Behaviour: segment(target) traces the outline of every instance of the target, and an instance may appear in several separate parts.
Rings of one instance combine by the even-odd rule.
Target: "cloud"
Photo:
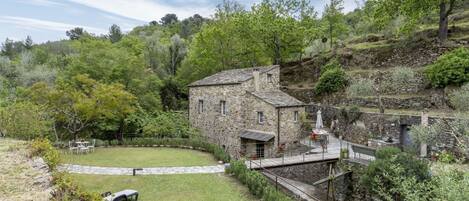
[[[182,5],[178,6],[169,4],[160,3],[148,0],[98,0],[69,0],[69,1],[82,5],[93,8],[110,13],[128,18],[137,20],[147,22],[154,20],[158,20],[166,14],[169,13],[173,13],[177,14],[179,18],[186,18],[198,13],[201,15],[208,17],[209,15],[213,14],[215,8],[211,6],[207,7],[206,3],[198,4],[193,4],[194,0],[190,5]]]
[[[81,27],[88,31],[92,33],[101,34],[106,33],[107,31],[103,29],[92,27],[73,24],[69,24],[65,23],[51,21],[29,18],[13,16],[0,16],[0,22],[5,23],[11,24],[26,28],[42,30],[63,31],[64,33],[67,29],[68,30],[72,29],[76,27]]]
[[[65,6],[65,4],[50,0],[21,0],[18,2],[22,3],[35,5],[42,6]]]

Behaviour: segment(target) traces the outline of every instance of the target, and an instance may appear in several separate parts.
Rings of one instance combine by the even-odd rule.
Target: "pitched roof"
[[[269,71],[277,67],[278,67],[278,65],[274,65],[272,66],[268,66],[249,68],[239,69],[235,69],[223,71],[194,82],[188,85],[189,87],[202,86],[220,85],[235,84],[239,84],[253,78],[253,71],[257,69],[261,74]]]
[[[261,131],[253,130],[243,130],[242,132],[241,130],[240,136],[241,138],[254,140],[266,142],[270,140],[276,136],[274,134]]]
[[[250,92],[251,94],[260,99],[276,107],[288,107],[301,106],[305,106],[306,104],[287,94],[279,90],[275,90],[277,91],[265,91],[267,92],[262,91]]]

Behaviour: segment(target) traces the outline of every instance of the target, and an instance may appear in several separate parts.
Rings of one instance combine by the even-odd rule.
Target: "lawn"
[[[73,174],[74,180],[87,191],[102,193],[108,191],[114,192],[126,189],[131,189],[136,190],[140,193],[139,200],[144,201],[164,200],[173,201],[183,200],[200,201],[217,201],[221,200],[228,201],[255,200],[246,187],[243,186],[234,179],[223,174],[196,174],[174,175],[159,175],[155,176],[151,175],[145,176],[125,176],[83,175]]]
[[[97,148],[94,153],[76,155],[78,154],[70,154],[65,150],[62,157],[63,159],[63,163],[93,166],[114,167],[164,167],[187,166],[197,166],[214,165],[218,163],[211,154],[203,152],[188,149],[166,148],[132,148],[121,147],[117,148]]]

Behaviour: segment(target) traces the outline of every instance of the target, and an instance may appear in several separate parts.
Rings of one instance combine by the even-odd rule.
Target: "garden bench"
[[[374,157],[373,158],[375,157],[376,149],[371,147],[359,145],[353,144],[351,147],[354,154],[354,159],[360,159],[370,160],[370,157]],[[365,159],[366,158],[361,158],[361,154],[368,156],[370,156],[369,157]],[[358,153],[358,158],[356,156]]]

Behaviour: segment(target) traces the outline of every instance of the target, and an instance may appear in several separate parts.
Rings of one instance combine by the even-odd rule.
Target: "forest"
[[[174,14],[167,14],[162,18],[134,28],[125,34],[117,24],[111,25],[107,35],[97,35],[79,27],[66,31],[67,39],[36,44],[30,36],[21,41],[6,40],[2,43],[0,61],[0,135],[32,140],[36,137],[46,137],[54,141],[91,137],[106,140],[115,139],[120,140],[134,136],[157,137],[189,137],[198,133],[189,126],[186,116],[187,106],[187,85],[194,81],[223,70],[286,63],[324,53],[333,53],[351,39],[357,39],[380,34],[387,38],[396,39],[409,38],[417,31],[430,28],[437,36],[435,43],[447,43],[449,19],[456,10],[468,6],[464,0],[419,1],[373,0],[357,2],[358,9],[344,14],[343,0],[331,0],[320,15],[308,0],[264,0],[247,9],[237,2],[226,0],[218,6],[214,15],[207,19],[197,14],[182,20]]]

